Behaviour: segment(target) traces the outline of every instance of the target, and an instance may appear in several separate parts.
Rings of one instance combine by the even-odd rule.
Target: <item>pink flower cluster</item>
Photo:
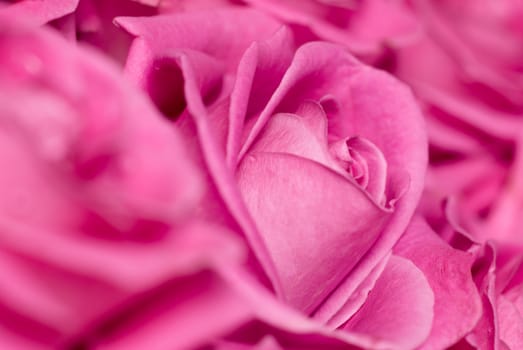
[[[242,350],[343,349],[400,350],[523,350],[523,2],[517,0],[21,0],[0,2],[0,349],[149,349]]]

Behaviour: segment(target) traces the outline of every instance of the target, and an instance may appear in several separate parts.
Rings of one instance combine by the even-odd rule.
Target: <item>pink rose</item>
[[[236,264],[243,259],[242,248],[221,228],[196,219],[193,214],[205,187],[202,176],[186,153],[179,132],[158,114],[144,96],[134,89],[105,58],[88,49],[75,47],[45,28],[34,30],[6,19],[0,22],[0,190],[0,311],[0,349],[39,349],[89,347],[136,314],[146,315],[182,305],[204,305],[206,299],[231,304],[232,293],[223,294],[225,283],[218,271],[230,262]],[[208,339],[230,328],[225,317],[222,323],[192,329],[192,337]],[[232,313],[228,322],[245,319],[242,313]],[[206,285],[207,294],[199,296]]]
[[[442,199],[450,196],[455,198],[457,205],[453,207],[460,223],[479,241],[493,239],[506,246],[522,246],[518,218],[521,214],[522,192],[519,179],[523,170],[521,163],[521,138],[523,127],[521,116],[523,112],[523,85],[521,60],[523,56],[520,20],[523,16],[523,8],[519,2],[511,1],[487,2],[481,5],[473,1],[460,2],[418,0],[412,2],[412,7],[425,29],[424,34],[419,36],[418,40],[395,51],[392,64],[387,69],[411,86],[423,105],[427,119],[431,151],[423,209],[435,227],[445,225],[437,213]]]
[[[422,119],[408,90],[385,73],[374,70],[357,61],[341,47],[325,43],[310,43],[296,49],[289,31],[280,27],[279,23],[255,11],[244,8],[145,18],[120,18],[116,22],[138,38],[133,42],[125,71],[155,102],[159,110],[179,128],[190,146],[189,151],[212,183],[199,207],[201,216],[226,225],[238,232],[250,248],[248,271],[271,290],[280,301],[313,320],[306,332],[288,321],[283,305],[259,311],[256,322],[229,336],[236,341],[265,343],[300,344],[299,333],[315,333],[320,347],[335,339],[365,348],[414,348],[419,346],[441,348],[453,344],[474,327],[480,312],[479,299],[469,271],[473,256],[453,249],[437,238],[421,219],[416,219],[401,239],[410,222],[423,186],[426,146]],[[448,312],[448,307],[457,309],[458,305],[467,311],[462,318]],[[262,338],[274,328],[285,334],[274,338]],[[455,271],[449,279],[438,272],[442,269]],[[256,329],[264,329],[259,336],[247,337]]]
[[[427,148],[426,125],[410,89],[390,75],[359,62],[347,49],[367,58],[381,53],[385,44],[397,50],[397,65],[387,67],[413,86],[429,115],[430,131],[439,115],[430,108],[450,109],[452,99],[432,100],[439,85],[427,89],[408,73],[409,41],[402,41],[417,28],[405,3],[380,1],[307,1],[298,6],[291,1],[248,1],[268,13],[229,1],[125,1],[111,3],[84,0],[41,23],[29,17],[20,25],[7,12],[25,1],[0,8],[0,194],[0,319],[0,348],[203,349],[384,349],[517,348],[521,345],[522,286],[520,247],[506,244],[517,240],[520,187],[517,179],[505,183],[508,162],[516,175],[521,171],[520,152],[502,157],[515,138],[507,123],[490,133],[486,123],[474,126],[472,139],[504,140],[500,143],[459,148],[467,160],[480,160],[471,177],[482,178],[479,198],[462,191],[473,184],[448,180],[435,172],[438,162],[446,163],[454,144],[433,143],[432,162],[426,186]],[[40,24],[59,18],[60,29],[102,49],[102,53],[65,40]],[[489,208],[487,225],[473,225],[470,219],[484,215],[480,204],[503,197],[508,205]],[[508,222],[511,239],[499,244],[481,241]],[[434,208],[443,197],[461,192],[463,197],[448,200],[444,219]],[[124,77],[107,57],[126,58]],[[493,156],[503,171],[490,179]],[[468,180],[469,171],[452,169],[450,175]],[[470,130],[444,123],[444,133]],[[346,45],[318,42],[301,43],[318,37]],[[459,225],[477,229],[470,235]],[[111,24],[117,14],[142,17],[119,17]],[[48,0],[39,4],[65,4]]]

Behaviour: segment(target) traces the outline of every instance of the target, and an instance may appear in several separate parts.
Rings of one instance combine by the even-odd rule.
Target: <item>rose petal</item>
[[[382,153],[373,143],[366,139],[361,137],[352,137],[347,140],[347,147],[364,159],[367,169],[367,174],[365,174],[366,182],[363,186],[370,196],[375,199],[376,203],[380,204],[384,204],[386,190],[387,176],[387,163]]]
[[[523,9],[517,2],[507,2],[500,4],[486,4],[486,6],[478,6],[472,2],[458,5],[448,2],[439,4],[424,0],[418,0],[413,3],[418,14],[426,24],[432,37],[436,40],[443,50],[450,53],[469,79],[485,83],[502,92],[505,98],[509,98],[520,106],[519,97],[521,90],[521,85],[518,72],[521,53],[521,40],[518,30],[511,25],[511,21],[518,21]],[[475,89],[474,93],[479,93],[479,89]],[[503,40],[498,39],[503,36]]]
[[[442,241],[421,218],[415,218],[394,249],[395,253],[413,262],[425,275],[435,295],[434,319],[430,336],[419,349],[435,349],[449,347],[470,332],[475,326],[481,315],[482,308],[479,294],[472,278],[471,270],[474,256],[452,248]]]
[[[1,346],[7,349],[16,349],[39,350],[49,349],[49,346],[38,342],[23,335],[19,335],[11,333],[8,329],[5,329],[6,325],[4,324],[0,331],[0,346]],[[34,324],[28,324],[24,327],[31,327],[35,328]],[[5,313],[5,309],[1,311]]]
[[[102,323],[97,330],[93,332],[93,340],[91,345],[89,337],[80,344],[86,346],[95,346],[100,349],[160,349],[166,347],[176,349],[196,348],[203,345],[209,340],[229,332],[252,317],[248,304],[239,301],[238,295],[227,284],[223,279],[213,271],[205,270],[198,273],[174,279],[149,299],[137,304],[135,308],[129,308],[117,316],[117,326],[112,329]],[[99,333],[105,336],[99,341],[95,340]]]
[[[519,305],[513,303],[504,296],[499,296],[497,304],[497,309],[499,324],[500,340],[504,342],[510,350],[521,349],[523,346],[523,302],[519,301]],[[521,295],[523,288],[520,287],[517,294]]]
[[[241,144],[248,135],[251,128],[259,114],[274,92],[290,62],[292,58],[292,39],[288,30],[283,28],[270,38],[259,43],[255,42],[245,52],[239,64],[234,88],[231,94],[231,103],[229,115],[230,120],[227,150],[227,159],[231,166],[236,166],[237,159]],[[253,95],[257,98],[249,98]]]
[[[315,110],[309,111],[301,111],[296,114],[283,113],[274,115],[270,120],[256,141],[250,149],[250,154],[263,152],[291,154],[300,157],[312,160],[324,165],[339,173],[343,176],[347,176],[344,170],[337,164],[336,164],[327,147],[327,118],[317,103]]]
[[[245,201],[259,228],[278,273],[283,289],[282,297],[290,304],[306,312],[311,312],[351,270],[379,236],[390,214],[378,207],[356,186],[341,176],[313,161],[288,154],[276,153],[254,153],[247,156],[240,166],[237,177]]]
[[[91,239],[80,240],[76,237],[54,237],[49,233],[40,239],[36,232],[27,232],[16,230],[10,224],[9,229],[10,235],[5,234],[6,230],[2,231],[1,243],[9,248],[2,256],[1,270],[4,277],[10,277],[11,284],[4,284],[0,291],[0,298],[16,313],[40,322],[63,334],[82,331],[87,322],[92,322],[113,309],[131,296],[161,284],[172,277],[192,272],[195,267],[202,265],[212,265],[238,259],[242,254],[229,238],[219,235],[219,229],[197,224],[173,233],[172,237],[153,244],[143,245],[123,245],[118,242],[111,244]],[[13,317],[3,321],[9,324],[17,318]],[[86,305],[85,300],[89,297],[95,298]],[[42,246],[53,247],[44,251],[40,250]],[[56,335],[53,342],[57,342]],[[36,333],[38,328],[33,327]]]
[[[279,283],[265,247],[262,243],[258,232],[242,201],[241,196],[232,175],[225,162],[224,147],[220,147],[221,138],[225,133],[220,134],[218,129],[212,127],[213,117],[207,110],[202,97],[201,82],[206,76],[201,76],[201,72],[195,69],[193,65],[192,56],[186,52],[173,52],[184,78],[184,90],[187,103],[187,111],[189,118],[185,118],[190,125],[182,131],[189,131],[189,135],[196,135],[199,143],[195,151],[204,162],[205,166],[216,187],[216,191],[211,187],[211,198],[220,198],[215,209],[211,211],[219,215],[212,219],[221,222],[225,219],[235,227],[239,226],[248,240],[253,253],[256,257],[257,263],[263,266],[263,273],[258,267],[254,267],[261,279],[269,278],[276,290],[280,289]],[[221,118],[222,123],[227,119]],[[229,220],[229,214],[233,221]],[[219,193],[219,197],[214,195]],[[219,113],[215,116],[220,117]]]
[[[355,291],[352,292],[351,279],[350,275],[337,287],[335,293],[332,293],[315,312],[313,318],[319,321],[326,323],[330,326],[336,328],[340,327],[348,321],[362,306],[365,302],[370,292],[374,287],[377,281],[380,277],[388,263],[392,252],[380,262],[371,270],[366,278],[360,283]]]
[[[51,21],[72,13],[78,7],[79,0],[50,0],[42,1],[22,0],[4,7],[0,7],[0,17],[5,16],[6,19],[11,18],[16,18],[29,24],[37,26],[43,25]]]
[[[183,147],[176,130],[169,128],[141,95],[126,86],[114,67],[90,51],[80,51],[47,32],[31,33],[13,26],[3,33],[0,50],[5,53],[0,74],[4,86],[1,106],[3,123],[10,127],[2,132],[3,162],[11,163],[14,156],[20,160],[3,172],[1,185],[7,192],[1,205],[19,218],[24,217],[28,220],[64,220],[74,221],[79,219],[74,210],[84,208],[121,229],[130,228],[136,219],[151,220],[171,220],[183,217],[200,196],[202,185],[194,168],[182,151]],[[17,103],[12,103],[18,99],[29,101],[30,108],[23,108]],[[13,181],[23,181],[29,185],[24,188],[12,185]],[[53,74],[55,65],[61,66],[64,75]],[[31,211],[37,212],[36,205],[46,214],[31,215]],[[71,216],[57,215],[59,207]],[[40,191],[43,195],[34,197],[33,191]],[[56,55],[57,50],[64,54]]]
[[[272,336],[266,336],[261,340],[254,345],[250,344],[243,344],[234,342],[224,341],[220,341],[215,347],[216,350],[284,350]]]
[[[202,52],[223,62],[229,72],[234,72],[244,52],[253,41],[260,40],[268,37],[280,27],[279,23],[269,17],[250,9],[232,8],[231,9],[206,12],[185,13],[174,15],[165,15],[150,17],[121,17],[114,21],[131,34],[137,37],[128,58],[127,70],[130,74],[140,78],[141,74],[140,64],[146,63],[151,56],[159,57],[176,49],[189,49]],[[207,33],[213,33],[212,38]]]
[[[321,38],[330,41],[341,43],[349,48],[353,52],[364,55],[374,55],[378,53],[382,43],[389,41],[399,41],[404,40],[417,33],[418,25],[409,11],[401,2],[391,2],[379,0],[361,1],[348,1],[340,2],[344,5],[333,2],[309,0],[299,2],[286,0],[279,1],[271,0],[248,0],[247,2],[289,22],[309,27],[314,32]]]
[[[371,142],[360,137],[345,138],[339,141],[345,146],[343,151],[336,151],[333,147],[327,148],[327,117],[320,104],[308,101],[301,105],[296,114],[283,113],[274,115],[267,124],[250,149],[250,153],[263,152],[275,152],[291,154],[318,162],[346,177],[350,181],[359,180],[349,176],[346,170],[335,161],[336,155],[343,157],[344,156],[336,153],[345,152],[349,158],[349,151],[358,156],[366,169],[363,175],[366,183],[360,184],[379,205],[385,205],[384,199],[386,180],[386,162],[381,153]]]
[[[429,335],[433,317],[434,295],[429,284],[423,274],[413,263],[406,259],[398,256],[392,256],[381,276],[370,293],[364,305],[348,322],[343,328],[358,333],[366,334],[378,339],[384,339],[395,345],[396,349],[412,349],[420,345]]]
[[[254,140],[273,114],[277,112],[295,112],[305,100],[319,101],[327,95],[338,101],[340,112],[339,118],[345,119],[343,134],[337,136],[353,136],[360,135],[372,141],[383,153],[390,167],[389,172],[390,176],[389,183],[399,181],[398,177],[404,178],[406,168],[415,175],[416,187],[420,185],[425,162],[426,154],[422,149],[410,147],[414,144],[425,145],[426,140],[423,131],[423,121],[412,98],[402,85],[383,73],[365,68],[352,57],[336,46],[324,43],[310,43],[301,47],[297,52],[281,83],[257,121],[243,147],[241,154],[245,154]],[[388,118],[388,122],[384,123],[382,118]],[[407,161],[409,165],[405,167]]]
[[[496,269],[495,265],[497,252],[492,243],[487,243],[482,247],[482,251],[478,255],[472,269],[474,273],[474,279],[480,293],[482,302],[483,310],[481,317],[474,330],[466,338],[467,342],[477,348],[489,350],[495,350],[499,345],[499,332],[498,317],[496,305],[496,293],[495,289]]]
[[[110,2],[102,0],[81,0],[75,13],[76,27],[74,33],[75,37],[79,42],[88,43],[102,50],[108,56],[115,59],[119,64],[124,65],[132,39],[130,35],[119,28],[113,23],[114,18],[121,16],[152,16],[158,14],[158,9],[155,5],[154,2],[159,0],[111,0]]]
[[[164,121],[140,93],[130,88],[113,66],[91,51],[71,45],[47,29],[34,30],[2,20],[0,38],[0,92],[0,162],[3,170],[0,175],[0,187],[3,193],[0,203],[0,235],[2,276],[9,276],[12,283],[1,283],[2,323],[17,333],[29,333],[27,337],[54,346],[66,333],[78,330],[131,295],[163,282],[174,274],[191,269],[201,261],[200,252],[208,259],[213,259],[208,249],[220,245],[220,229],[204,225],[186,226],[187,214],[198,201],[202,188],[200,176],[185,154],[179,134]],[[209,246],[198,241],[208,242],[199,235],[218,238]],[[219,252],[226,260],[230,253],[224,246]],[[55,74],[57,65],[63,74]],[[95,298],[89,303],[85,302],[89,296]],[[174,223],[179,230],[171,232]]]

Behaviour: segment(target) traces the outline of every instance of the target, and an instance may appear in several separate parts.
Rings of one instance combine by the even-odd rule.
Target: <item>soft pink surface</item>
[[[339,0],[196,0],[40,1],[25,0],[0,3],[0,314],[0,348],[203,349],[369,349],[380,350],[437,349],[517,349],[523,347],[523,263],[521,232],[523,162],[521,4],[514,1]]]

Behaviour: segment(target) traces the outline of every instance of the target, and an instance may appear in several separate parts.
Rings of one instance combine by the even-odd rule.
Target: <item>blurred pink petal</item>
[[[418,32],[418,24],[409,10],[401,1],[384,1],[380,0],[358,1],[330,1],[314,0],[296,1],[292,0],[274,1],[247,0],[246,2],[262,9],[290,23],[307,27],[323,40],[341,43],[347,46],[351,51],[364,56],[375,55],[382,49],[382,45],[407,40]]]
[[[0,185],[2,191],[0,225],[1,235],[0,271],[10,283],[0,286],[2,321],[11,330],[5,341],[23,341],[17,337],[25,337],[37,345],[54,346],[94,330],[113,314],[142,301],[137,295],[151,289],[151,293],[175,276],[190,275],[196,270],[243,259],[242,249],[218,227],[192,221],[191,214],[204,191],[201,175],[184,150],[180,133],[161,117],[141,94],[130,87],[113,66],[100,56],[86,49],[73,46],[46,29],[36,31],[8,21],[0,24],[0,87],[0,121],[4,126],[0,134],[2,171]],[[62,74],[54,74],[59,66]]]
[[[116,26],[113,20],[119,16],[149,16],[156,15],[159,11],[157,7],[159,0],[113,0],[109,1],[99,0],[81,0],[75,15],[75,37],[79,42],[88,43],[103,51],[107,56],[111,57],[121,64],[125,63],[132,37]]]
[[[80,0],[42,0],[38,1],[30,0],[21,0],[4,7],[0,7],[0,18],[4,16],[7,18],[15,18],[28,24],[38,26],[46,24],[51,21],[58,19],[74,12],[76,9]]]

